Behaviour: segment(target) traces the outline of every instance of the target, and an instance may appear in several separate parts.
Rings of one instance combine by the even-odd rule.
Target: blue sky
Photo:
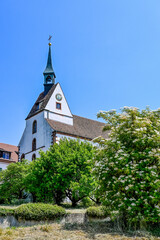
[[[25,126],[25,119],[39,93],[43,91],[43,71],[46,65],[48,50],[48,34],[53,35],[52,51],[53,65],[57,77],[56,81],[60,83],[70,106],[72,113],[89,118],[96,119],[96,115],[99,110],[119,109],[124,106],[135,106],[141,109],[148,105],[153,109],[160,107],[160,1],[135,0],[44,0],[0,0],[0,7],[0,105],[0,142],[8,143],[17,145],[19,141]]]

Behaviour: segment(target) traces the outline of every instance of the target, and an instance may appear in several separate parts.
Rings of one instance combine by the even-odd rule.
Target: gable
[[[72,117],[72,113],[71,112],[68,104],[61,87],[59,83],[58,83],[55,88],[52,94],[49,99],[47,104],[45,108],[45,110],[48,110],[50,112],[56,113],[56,114],[65,116],[70,117]],[[57,94],[60,94],[62,98],[63,99],[59,100],[56,98]],[[57,103],[59,107],[60,105],[60,110],[58,107],[57,109]]]

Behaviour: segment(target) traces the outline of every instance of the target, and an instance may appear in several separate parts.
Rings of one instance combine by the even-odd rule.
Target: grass
[[[53,240],[103,240],[145,240],[149,239],[152,240],[156,240],[160,239],[160,238],[149,236],[137,237],[139,236],[131,236],[123,234],[123,235],[117,232],[112,232],[112,230],[108,228],[106,228],[106,225],[101,223],[102,224],[96,224],[74,225],[66,225],[54,224],[30,227],[11,229],[6,229],[4,230],[0,229],[0,240],[42,240],[46,239]]]

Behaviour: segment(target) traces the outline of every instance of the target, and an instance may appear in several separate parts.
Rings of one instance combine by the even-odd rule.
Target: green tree
[[[152,111],[148,108],[141,111],[135,108],[124,107],[121,113],[118,113],[114,110],[106,112],[101,112],[97,115],[107,121],[104,130],[109,130],[109,139],[104,139],[100,138],[96,140],[100,145],[96,158],[96,171],[100,185],[100,191],[103,203],[110,208],[111,211],[118,211],[123,218],[124,223],[130,222],[135,224],[138,228],[142,222],[156,222],[160,221],[160,161],[160,109]]]
[[[65,194],[71,201],[74,207],[79,201],[85,197],[89,196],[94,184],[93,181],[92,172],[93,164],[94,148],[92,144],[78,140],[73,140],[64,138],[60,140],[59,144],[55,144],[45,153],[41,151],[40,154],[40,158],[33,162],[32,161],[30,173],[28,176],[28,188],[30,192],[35,194],[37,199],[43,201],[50,201],[54,198],[57,204],[61,202]]]
[[[29,164],[26,160],[24,160],[21,162],[13,163],[8,165],[7,169],[2,171],[0,174],[0,183],[1,181],[0,188],[0,199],[5,201],[6,202],[12,202],[10,201],[14,198],[19,199],[23,199],[25,196],[24,192],[25,188],[26,188],[25,183],[26,176],[28,172]]]

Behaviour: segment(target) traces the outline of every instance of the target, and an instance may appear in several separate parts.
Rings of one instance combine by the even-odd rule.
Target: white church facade
[[[104,123],[97,121],[78,116],[72,114],[62,89],[59,83],[55,83],[56,76],[53,69],[52,65],[51,50],[51,43],[49,43],[49,48],[47,64],[45,71],[43,72],[44,78],[44,90],[38,97],[26,119],[26,126],[20,141],[19,144],[19,159],[27,159],[31,161],[38,157],[39,157],[39,150],[47,151],[50,146],[59,141],[59,139],[63,137],[76,138],[82,139],[90,141],[96,137],[100,136],[107,137],[107,133],[103,133],[102,130]]]

